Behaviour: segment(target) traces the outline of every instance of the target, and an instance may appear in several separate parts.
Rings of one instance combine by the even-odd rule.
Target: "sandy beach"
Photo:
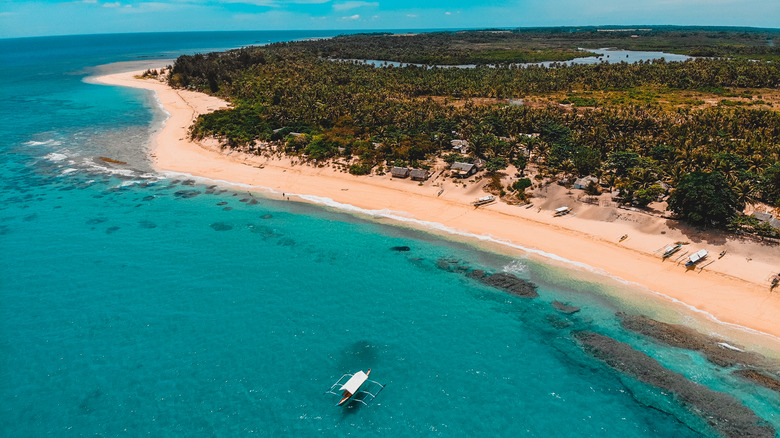
[[[195,143],[189,140],[188,129],[197,115],[229,106],[227,102],[201,93],[173,89],[154,79],[138,79],[139,71],[94,77],[93,82],[152,90],[170,116],[152,142],[150,153],[155,169],[160,172],[175,172],[222,181],[271,189],[270,196],[289,197],[294,200],[317,202],[327,198],[349,210],[351,206],[394,218],[411,226],[431,228],[424,223],[440,224],[450,230],[481,236],[495,244],[501,242],[528,249],[540,255],[553,254],[582,266],[588,266],[682,302],[727,324],[740,326],[765,335],[760,337],[776,351],[780,351],[780,287],[770,292],[769,277],[780,270],[780,247],[717,233],[703,233],[672,221],[635,211],[586,204],[576,200],[577,194],[556,186],[549,186],[550,196],[545,199],[534,199],[535,206],[529,209],[500,202],[476,208],[470,203],[484,194],[479,183],[463,185],[437,175],[424,183],[385,176],[355,176],[334,168],[303,165],[288,158],[272,158],[233,152],[223,153],[216,142]],[[709,250],[709,259],[698,268],[687,269],[673,257],[663,261],[658,250],[676,241],[691,242],[684,247],[692,253],[700,249]],[[575,214],[554,218],[551,210],[563,205],[572,207]],[[719,260],[718,253],[727,249],[727,254]],[[625,233],[630,238],[618,242]]]

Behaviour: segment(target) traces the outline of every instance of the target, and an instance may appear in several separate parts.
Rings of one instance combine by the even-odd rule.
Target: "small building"
[[[772,228],[780,229],[780,219],[774,217],[772,214],[768,213],[758,212],[754,212],[752,215],[760,221],[760,222],[769,224]]]
[[[452,176],[460,178],[466,178],[476,173],[479,169],[477,165],[472,163],[454,162],[450,168],[452,172]]]
[[[587,176],[585,177],[579,178],[575,180],[574,184],[574,188],[577,189],[586,189],[589,187],[591,183],[598,184],[598,178],[591,176]]]
[[[452,150],[458,151],[459,153],[464,154],[468,152],[470,145],[468,141],[466,140],[456,139],[451,141]]]
[[[419,181],[424,181],[428,179],[430,175],[428,171],[423,169],[412,169],[410,172],[410,177],[412,180]]]
[[[773,215],[769,213],[759,212],[755,211],[752,215],[760,221],[763,222],[769,222],[773,219],[774,219]]]
[[[410,173],[410,169],[406,167],[402,167],[394,166],[391,170],[391,176],[397,178],[404,178],[408,177]]]

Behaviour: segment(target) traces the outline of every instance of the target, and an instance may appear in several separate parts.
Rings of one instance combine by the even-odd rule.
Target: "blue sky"
[[[501,27],[553,26],[562,25],[631,25],[654,24],[780,27],[780,0],[502,0],[490,2],[474,2],[462,0],[430,0],[426,1],[398,0],[238,0],[220,1],[198,0],[0,0],[0,37],[129,32],[209,30],[387,29]]]

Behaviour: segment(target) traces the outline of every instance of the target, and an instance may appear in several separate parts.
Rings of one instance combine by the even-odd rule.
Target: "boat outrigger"
[[[621,242],[627,239],[628,238],[628,234],[626,234],[622,235],[619,239],[619,242]]]
[[[707,250],[702,249],[698,251],[690,256],[689,257],[689,261],[684,265],[687,267],[693,266],[700,262],[702,260],[706,258],[708,254]]]
[[[475,201],[471,203],[476,207],[494,202],[496,198],[492,195],[487,195],[489,196],[480,197]]]
[[[368,379],[371,369],[366,372],[360,371],[353,374],[345,374],[335,383],[331,387],[326,393],[342,396],[340,400],[335,406],[342,406],[351,400],[361,403],[368,406],[378,394],[386,386],[375,381]],[[362,387],[366,384],[366,388]]]
[[[554,210],[554,217],[557,217],[565,215],[571,213],[572,209],[570,207],[564,206],[565,207],[560,207]]]
[[[665,248],[663,253],[662,256],[664,259],[669,257],[678,251],[682,248],[682,244],[681,243],[677,243],[677,244],[669,246]]]

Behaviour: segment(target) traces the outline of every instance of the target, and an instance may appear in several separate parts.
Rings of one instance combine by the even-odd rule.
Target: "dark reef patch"
[[[273,218],[273,215],[269,214],[263,214],[265,215],[261,215],[260,218],[266,220]]]
[[[412,249],[408,246],[394,246],[390,248],[393,251],[404,252],[409,251]]]
[[[223,201],[221,202],[219,202],[215,205],[219,206],[223,206],[228,204],[227,202]]]
[[[225,207],[221,210],[225,211],[229,211],[233,210],[233,207]]]
[[[152,229],[157,227],[158,226],[154,223],[150,221],[146,220],[141,220],[143,221],[139,221],[139,225],[141,228],[148,229]]]
[[[256,199],[253,198],[246,204],[251,205],[255,205],[259,203]]]
[[[184,199],[188,199],[199,195],[201,193],[197,190],[182,190],[174,192],[174,196],[178,198]]]
[[[280,239],[277,243],[278,245],[283,246],[293,246],[295,245],[295,241],[293,239],[284,237],[286,238],[284,238]]]
[[[536,290],[537,286],[530,282],[519,278],[511,274],[502,272],[487,276],[480,279],[481,282],[496,288],[506,291],[512,295],[524,298],[534,298],[539,296]]]
[[[769,373],[762,373],[751,369],[735,370],[733,374],[765,387],[776,392],[780,393],[780,377],[766,375]]]
[[[282,237],[282,234],[275,233],[275,230],[270,227],[260,225],[252,224],[251,223],[247,225],[250,231],[250,232],[261,235],[265,239],[271,238]]]
[[[671,393],[680,404],[698,416],[722,435],[728,437],[758,437],[775,438],[775,428],[767,424],[750,409],[743,405],[733,396],[713,390],[687,379],[683,375],[667,369],[651,357],[627,344],[597,333],[586,331],[576,331],[571,334],[579,343],[585,352],[616,370],[631,376],[642,382]]]
[[[232,230],[233,227],[231,225],[220,222],[215,222],[210,225],[213,230],[218,231],[225,231]]]
[[[106,234],[112,234],[120,229],[120,227],[118,226],[113,226],[106,229]]]
[[[96,218],[90,219],[86,221],[86,224],[91,225],[95,225],[108,221],[108,218],[104,217],[98,217]]]
[[[552,307],[558,311],[565,314],[571,314],[579,312],[581,310],[579,307],[573,306],[568,305],[556,300],[551,303]]]
[[[621,324],[624,328],[649,337],[671,346],[701,352],[711,362],[722,367],[731,367],[739,364],[753,366],[768,366],[768,360],[763,356],[757,353],[742,350],[739,346],[726,347],[724,340],[703,334],[691,328],[685,326],[660,322],[641,315],[629,315],[621,312],[616,315],[621,319]]]

